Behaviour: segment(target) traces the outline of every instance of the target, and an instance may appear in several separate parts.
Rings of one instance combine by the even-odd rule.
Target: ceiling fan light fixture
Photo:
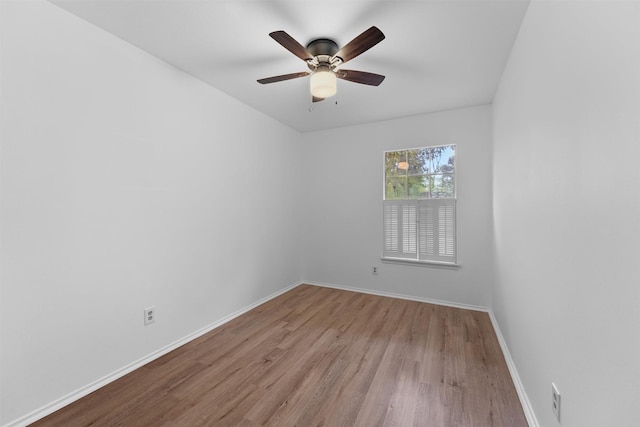
[[[335,73],[328,68],[317,69],[310,77],[310,91],[313,96],[319,98],[327,98],[336,94],[337,88],[337,79]]]

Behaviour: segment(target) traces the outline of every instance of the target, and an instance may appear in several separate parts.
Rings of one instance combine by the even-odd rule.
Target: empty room
[[[0,0],[0,426],[223,426],[640,427],[640,149],[640,2],[633,0],[421,0],[269,1],[245,0]]]

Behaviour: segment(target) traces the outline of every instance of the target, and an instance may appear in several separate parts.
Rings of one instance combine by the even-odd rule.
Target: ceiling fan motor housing
[[[338,52],[339,48],[336,42],[330,39],[322,38],[313,40],[307,44],[306,49],[309,53],[315,57],[322,56],[327,56],[330,58]]]

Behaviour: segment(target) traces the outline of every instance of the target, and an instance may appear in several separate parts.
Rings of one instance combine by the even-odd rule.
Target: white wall
[[[1,426],[37,409],[299,280],[300,276],[299,248],[296,230],[297,188],[291,168],[298,156],[299,134],[49,3],[41,1],[18,2],[2,1],[1,191],[2,275]],[[157,323],[144,328],[142,310],[151,304],[157,307]]]
[[[302,235],[305,247],[303,262],[303,278],[309,281],[463,304],[482,306],[490,306],[489,288],[493,269],[491,207],[491,106],[476,107],[305,134],[300,163],[304,171],[301,180],[303,191]],[[459,270],[381,263],[382,239],[383,153],[387,150],[446,144],[457,144],[458,220]],[[370,274],[373,264],[380,268],[377,277]]]
[[[532,1],[494,101],[494,219],[496,238],[497,281],[493,289],[493,309],[541,426],[557,426],[551,410],[551,381],[556,383],[562,395],[562,427],[640,426],[640,270],[638,256],[640,249],[640,177],[638,163],[640,159],[640,2],[554,2]]]
[[[637,160],[640,156],[640,10],[637,2],[532,2],[495,100],[492,143],[492,107],[483,106],[301,135],[44,1],[0,2],[1,59],[0,134],[1,311],[0,316],[0,426],[25,415],[300,279],[463,304],[492,306],[541,426],[556,426],[550,410],[550,383],[555,380],[563,395],[563,426],[640,426],[635,404],[640,400],[640,266],[640,208]],[[458,221],[460,270],[381,264],[382,151],[434,144],[458,144]],[[142,308],[156,304],[159,318],[153,326],[142,327]],[[371,276],[371,265],[379,266],[379,276]]]

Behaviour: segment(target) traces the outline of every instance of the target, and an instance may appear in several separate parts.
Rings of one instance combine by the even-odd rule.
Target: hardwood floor
[[[427,426],[434,427],[479,426],[528,426],[489,317],[486,313],[306,285],[301,285],[37,422],[31,426],[359,426]]]

